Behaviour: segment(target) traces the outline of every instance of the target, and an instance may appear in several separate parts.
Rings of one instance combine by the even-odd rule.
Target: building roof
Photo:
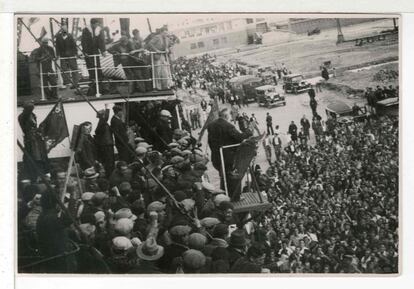
[[[264,90],[273,89],[276,87],[272,85],[262,85],[264,86],[256,87],[257,90]]]
[[[251,81],[261,81],[261,79],[252,75],[243,75],[241,76],[235,77],[229,80],[230,83],[242,82]]]

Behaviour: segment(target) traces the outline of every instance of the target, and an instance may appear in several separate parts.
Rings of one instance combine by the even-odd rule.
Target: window
[[[219,45],[219,39],[213,39],[213,44],[215,45]]]
[[[227,43],[227,37],[222,37],[221,40],[222,43],[225,44]]]
[[[204,42],[199,42],[197,43],[198,47],[199,48],[203,48],[204,46]]]
[[[196,43],[191,43],[190,48],[191,49],[196,49],[197,47]]]
[[[247,18],[246,20],[247,24],[250,24],[254,22],[253,18]]]

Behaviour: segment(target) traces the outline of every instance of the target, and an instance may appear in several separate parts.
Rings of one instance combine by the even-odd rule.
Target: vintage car
[[[356,122],[365,120],[369,114],[367,110],[366,106],[358,106],[358,110],[354,111],[352,107],[345,103],[341,101],[335,101],[329,104],[328,104],[325,110],[327,117],[336,119],[337,122],[342,123]]]
[[[277,87],[272,85],[262,85],[264,86],[256,87],[256,96],[259,106],[263,106],[269,108],[276,106],[280,106],[280,105],[284,106],[286,105],[286,101],[284,96],[277,92]]]
[[[261,73],[260,76],[262,79],[264,84],[273,85],[277,85],[277,75],[271,72],[271,71],[268,71]]]
[[[307,82],[301,74],[291,74],[283,76],[283,88],[286,94],[287,93],[293,93],[295,94],[308,91],[311,87],[311,84]]]
[[[255,88],[262,85],[262,79],[252,75],[243,75],[241,76],[235,77],[231,79],[230,78],[229,84],[230,83],[232,93],[233,93],[239,96],[243,101],[248,103],[256,101],[256,95]]]
[[[393,97],[395,98],[388,98],[377,102],[376,105],[376,111],[378,115],[391,115],[398,116],[399,112],[399,98],[397,97]]]

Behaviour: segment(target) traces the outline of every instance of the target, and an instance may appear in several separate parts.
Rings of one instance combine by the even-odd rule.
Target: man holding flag
[[[62,103],[58,101],[37,129],[37,120],[36,116],[33,112],[34,108],[33,102],[26,102],[23,107],[23,112],[19,115],[18,120],[24,136],[24,144],[26,152],[23,158],[24,162],[24,168],[28,177],[35,181],[39,173],[45,174],[45,173],[49,172],[49,166],[48,153],[58,144],[64,139],[69,136],[67,125]],[[41,169],[41,172],[37,172],[32,163],[35,163],[37,167]]]
[[[44,140],[46,145],[47,153],[49,153],[53,148],[67,137],[70,135],[68,129],[65,115],[62,103],[62,101],[58,101],[49,113],[44,120],[39,126],[39,130]]]

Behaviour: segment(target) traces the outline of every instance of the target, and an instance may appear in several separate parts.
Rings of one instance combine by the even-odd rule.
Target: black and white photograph
[[[15,166],[16,274],[91,274],[239,276],[337,274],[391,276],[401,274],[400,221],[400,60],[401,18],[399,14],[323,14],[225,13],[45,14],[15,14]]]

